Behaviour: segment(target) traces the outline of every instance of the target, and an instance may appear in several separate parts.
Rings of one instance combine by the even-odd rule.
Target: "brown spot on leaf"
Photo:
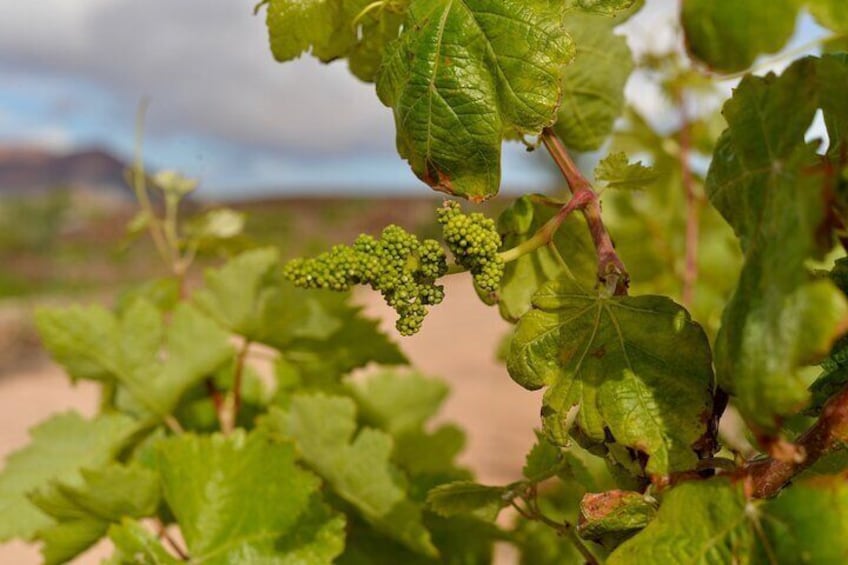
[[[601,345],[601,346],[593,351],[590,355],[598,359],[602,359],[606,354],[605,345]]]

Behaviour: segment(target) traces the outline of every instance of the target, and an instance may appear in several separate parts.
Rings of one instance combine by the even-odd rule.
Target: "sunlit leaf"
[[[716,368],[720,386],[737,397],[737,404],[744,416],[764,430],[773,430],[779,418],[794,413],[808,401],[808,391],[799,369],[823,358],[843,327],[848,311],[845,298],[829,280],[811,278],[805,263],[810,259],[823,257],[832,244],[827,223],[831,177],[826,176],[813,146],[804,143],[804,136],[820,103],[816,59],[808,58],[793,64],[781,77],[745,78],[723,110],[729,125],[718,144],[706,184],[711,201],[735,230],[746,258],[736,291],[726,309],[716,346]],[[829,116],[829,107],[824,107],[824,115]]]
[[[394,111],[399,154],[408,160],[414,173],[433,188],[477,201],[493,196],[499,190],[501,146],[506,133],[535,134],[554,123],[561,93],[560,70],[573,56],[574,46],[560,23],[562,6],[547,0],[415,0],[409,5],[401,37],[389,47],[377,79],[377,90],[381,100]]]
[[[666,298],[653,296],[627,297],[606,297],[595,291],[587,291],[567,276],[542,286],[533,299],[534,309],[521,318],[512,343],[508,366],[511,377],[527,389],[547,388],[542,413],[545,430],[557,443],[567,443],[572,424],[584,435],[596,443],[606,442],[610,433],[615,442],[647,454],[647,473],[663,474],[688,468],[696,461],[693,445],[704,435],[711,410],[712,371],[709,347],[702,329],[690,319],[685,310]]]

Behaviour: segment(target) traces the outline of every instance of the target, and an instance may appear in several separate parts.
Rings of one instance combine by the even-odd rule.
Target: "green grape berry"
[[[443,207],[438,210],[438,221],[442,225],[444,240],[458,264],[471,272],[476,287],[485,294],[493,294],[498,290],[504,271],[504,260],[497,254],[502,242],[493,220],[479,213],[463,214],[459,204],[453,201],[446,201]]]
[[[439,304],[444,299],[444,288],[434,283],[447,272],[446,256],[440,244],[434,240],[421,241],[414,235],[395,225],[390,225],[384,229],[379,239],[369,235],[360,235],[351,246],[337,245],[327,252],[312,258],[291,260],[284,268],[284,275],[296,285],[305,288],[316,288],[345,291],[358,284],[368,285],[382,294],[387,304],[398,313],[396,326],[401,335],[411,335],[420,330],[423,320],[427,313],[427,306]]]

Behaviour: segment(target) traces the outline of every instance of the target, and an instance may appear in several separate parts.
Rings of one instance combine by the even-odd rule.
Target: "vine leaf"
[[[438,514],[444,517],[450,517],[460,515],[471,515],[485,521],[492,522],[496,519],[501,509],[505,507],[509,502],[503,497],[507,491],[506,487],[488,486],[468,481],[458,481],[436,487],[429,492],[427,500],[429,507]]]
[[[346,295],[325,291],[297,289],[282,277],[278,250],[271,248],[262,248],[243,252],[218,269],[209,269],[205,275],[205,287],[196,291],[193,297],[194,303],[223,327],[246,338],[278,349],[288,359],[294,359],[302,370],[332,378],[372,362],[384,364],[405,364],[406,359],[394,343],[377,328],[377,323],[362,316],[359,308],[347,305]]]
[[[631,491],[614,490],[600,493],[587,493],[580,501],[580,511],[576,532],[583,538],[614,546],[646,527],[656,515],[656,502],[642,494]]]
[[[537,441],[526,455],[525,464],[522,469],[523,476],[531,483],[537,483],[552,477],[564,469],[569,466],[568,461],[560,447],[551,443],[544,435],[536,431]]]
[[[628,190],[641,190],[657,181],[659,176],[652,168],[642,165],[641,161],[634,163],[630,163],[625,153],[620,152],[612,154],[601,160],[594,172],[595,181],[605,182],[608,188]]]
[[[768,541],[769,547],[761,543],[753,562],[767,562],[770,556],[779,556],[781,563],[838,563],[843,561],[848,552],[848,491],[843,476],[827,476],[798,482],[786,489],[775,499],[764,506],[762,523],[765,537]]]
[[[262,432],[245,433],[239,430],[230,436],[215,435],[202,437],[186,434],[163,441],[159,447],[159,467],[164,498],[176,518],[194,563],[228,563],[240,561],[320,564],[329,563],[343,551],[345,519],[326,508],[318,498],[319,479],[312,474],[299,468],[295,461],[295,450],[292,445],[276,442]]]
[[[28,500],[29,494],[48,485],[52,481],[58,481],[75,487],[83,483],[80,468],[95,469],[106,464],[113,459],[138,428],[137,424],[128,417],[114,414],[100,416],[92,420],[86,420],[73,411],[54,416],[30,430],[32,440],[29,445],[9,456],[0,476],[0,542],[16,537],[31,540],[38,531],[51,525],[52,520]]]
[[[608,16],[577,12],[568,12],[565,17],[565,28],[576,44],[576,55],[574,61],[563,70],[563,94],[554,130],[567,146],[578,151],[597,150],[612,131],[615,120],[619,117],[624,107],[624,87],[633,68],[632,55],[624,37],[613,34],[613,28],[617,21]],[[583,4],[597,4],[601,3],[583,2]]]
[[[137,299],[119,317],[100,307],[83,308],[79,307],[40,309],[36,314],[36,321],[45,346],[55,359],[67,369],[71,377],[116,382],[121,385],[117,399],[118,407],[153,422],[163,418],[171,413],[186,390],[213,372],[233,356],[232,349],[228,342],[228,334],[191,305],[181,304],[175,309],[170,325],[165,329],[160,310],[147,300]],[[169,355],[163,362],[159,356],[164,341]]]
[[[268,0],[266,22],[269,34],[271,50],[276,60],[281,62],[293,60],[309,49],[320,61],[327,62],[347,56],[352,74],[365,81],[373,81],[387,43],[398,36],[403,17],[404,3],[388,0],[377,9],[367,9],[372,0]]]
[[[442,424],[434,428],[428,423],[438,412],[448,393],[448,387],[439,380],[425,377],[415,372],[399,372],[383,371],[364,378],[346,380],[346,388],[356,402],[359,410],[359,418],[363,424],[382,430],[391,435],[394,442],[392,460],[410,476],[411,490],[424,494],[433,486],[447,481],[465,479],[470,476],[468,471],[456,465],[455,459],[465,445],[465,435],[456,425]]]
[[[377,78],[377,92],[382,102],[393,109],[397,131],[397,147],[401,156],[408,160],[415,174],[435,189],[478,201],[496,195],[500,184],[501,143],[507,134],[534,135],[554,123],[561,95],[561,70],[574,55],[573,43],[560,23],[563,10],[562,4],[545,0],[413,0],[408,8],[401,37],[389,46]]]
[[[842,477],[829,477],[797,482],[771,501],[746,501],[740,485],[733,485],[724,478],[684,483],[665,495],[657,516],[644,530],[618,547],[610,556],[608,565],[621,565],[632,563],[840,563],[848,551],[848,487]]]
[[[128,467],[112,463],[100,469],[81,469],[82,482],[77,485],[56,481],[30,495],[30,500],[41,510],[55,521],[38,532],[38,538],[43,541],[42,554],[46,565],[66,563],[90,547],[105,535],[111,523],[118,523],[124,518],[139,518],[154,515],[160,499],[159,479],[156,473],[137,465]]]
[[[743,3],[732,0],[688,0],[683,4],[682,21],[690,54],[718,70],[732,72],[749,68],[759,54],[778,52],[787,42],[794,32],[799,9],[806,6],[822,25],[840,33],[848,32],[848,13],[842,0],[750,0]]]
[[[715,349],[718,383],[737,398],[737,405],[747,420],[766,432],[774,431],[780,417],[796,413],[808,400],[807,384],[798,370],[825,357],[848,317],[848,302],[830,280],[811,278],[804,263],[812,258],[822,258],[832,245],[828,220],[832,178],[826,175],[813,145],[805,143],[804,137],[820,104],[834,132],[840,126],[825,99],[819,96],[818,60],[809,57],[793,64],[781,77],[748,77],[741,82],[723,110],[729,126],[718,142],[706,185],[708,196],[739,237],[746,260],[736,289],[725,310]],[[832,144],[841,145],[845,140],[833,139]],[[848,73],[845,82],[840,88],[848,89]]]
[[[805,411],[805,415],[817,417],[828,400],[842,389],[848,382],[848,335],[842,335],[834,344],[828,357],[821,362],[822,372],[810,386],[811,400],[810,404]],[[848,296],[848,258],[841,258],[835,262],[833,269],[829,272],[829,277],[844,295]]]
[[[421,429],[427,421],[437,413],[448,393],[448,387],[439,380],[428,378],[416,373],[401,375],[392,372],[384,371],[364,379],[348,382],[348,388],[358,405],[361,419],[368,424],[384,430],[394,436],[407,432]]]
[[[384,432],[365,427],[357,435],[356,406],[349,398],[320,395],[299,395],[292,398],[288,412],[272,411],[264,424],[273,434],[294,440],[303,459],[328,482],[336,494],[354,506],[374,528],[420,553],[433,557],[438,555],[428,532],[421,523],[421,509],[407,497],[406,487],[397,468],[390,462],[393,446],[392,438]]]
[[[569,272],[587,287],[594,286],[597,276],[597,255],[583,217],[578,214],[570,214],[553,236],[552,243],[506,264],[498,296],[498,304],[501,316],[508,321],[516,322],[530,309],[532,296],[545,283]],[[498,230],[501,235],[504,249],[513,248],[528,240],[548,221],[557,213],[558,206],[545,205],[545,197],[538,195],[525,195],[518,199],[502,213],[498,220]]]
[[[565,4],[570,9],[579,9],[591,13],[602,14],[608,16],[617,15],[634,7],[641,7],[642,2],[635,0],[566,0]]]
[[[120,524],[112,525],[108,531],[109,537],[115,547],[115,551],[112,557],[103,563],[111,565],[126,565],[140,563],[147,565],[176,565],[184,562],[175,558],[166,550],[155,536],[137,521],[132,519],[124,519]]]
[[[534,309],[521,318],[512,342],[507,366],[512,378],[527,389],[548,388],[544,397],[542,413],[545,432],[557,443],[565,444],[573,422],[580,434],[594,443],[605,443],[610,433],[615,442],[643,453],[649,458],[645,467],[650,474],[664,474],[689,468],[697,461],[693,446],[705,434],[712,409],[712,372],[709,346],[702,328],[692,321],[686,311],[667,298],[654,296],[628,297],[605,297],[596,291],[588,292],[570,278],[562,277],[543,286],[533,298]]]

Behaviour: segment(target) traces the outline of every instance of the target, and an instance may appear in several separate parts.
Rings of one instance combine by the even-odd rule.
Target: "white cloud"
[[[304,60],[282,65],[274,62],[269,51],[262,16],[252,16],[252,3],[217,0],[41,0],[37,2],[5,2],[0,8],[0,62],[28,68],[31,73],[63,73],[89,79],[113,92],[121,107],[130,108],[145,94],[154,99],[149,122],[152,131],[166,134],[189,131],[268,148],[336,151],[341,152],[371,148],[385,150],[393,146],[391,113],[378,102],[372,86],[356,81],[340,63],[319,70],[317,61]]]

